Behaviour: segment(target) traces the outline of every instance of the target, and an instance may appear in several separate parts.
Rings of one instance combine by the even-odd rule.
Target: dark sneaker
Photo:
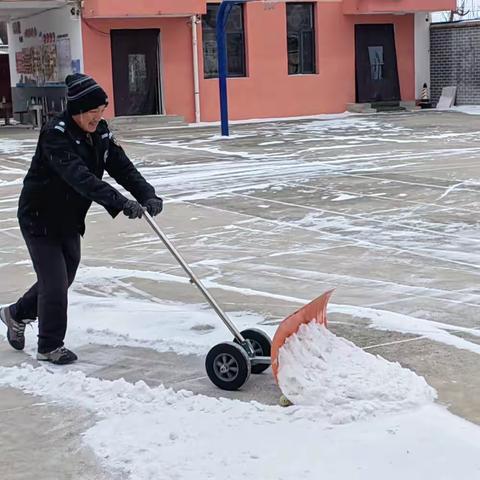
[[[19,350],[23,350],[25,345],[25,331],[26,325],[36,320],[24,320],[18,321],[14,320],[11,315],[10,308],[7,306],[0,308],[0,318],[7,327],[7,338],[10,344],[14,349]]]
[[[75,362],[78,358],[76,354],[64,347],[60,347],[48,353],[43,353],[37,352],[37,360],[42,361],[48,361],[54,364],[63,365],[69,364]]]

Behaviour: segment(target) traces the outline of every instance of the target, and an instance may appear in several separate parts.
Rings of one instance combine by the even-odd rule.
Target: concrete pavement
[[[300,306],[293,298],[310,299],[330,288],[336,288],[333,304],[381,309],[459,327],[479,329],[479,193],[480,117],[451,113],[421,113],[356,117],[328,125],[306,121],[234,126],[235,139],[216,141],[217,128],[128,131],[119,137],[147,177],[161,174],[156,186],[166,196],[168,213],[159,221],[200,277],[213,279],[224,287],[211,290],[227,311],[250,310],[274,324]],[[416,335],[371,328],[368,320],[342,313],[329,313],[330,329],[360,346],[422,374],[439,393],[439,401],[464,418],[480,424],[479,354]],[[71,367],[100,378],[139,380],[205,394],[276,404],[279,392],[268,372],[252,378],[241,392],[219,392],[204,375],[203,358],[123,346],[111,347],[87,344],[78,349],[82,362]],[[0,451],[12,473],[23,457],[19,448],[24,441],[49,446],[46,425],[63,421],[62,434],[51,441],[62,445],[59,455],[68,455],[73,463],[58,478],[110,478],[86,474],[105,475],[90,453],[81,448],[79,435],[93,420],[84,412],[71,412],[60,406],[34,405],[40,401],[11,390],[1,390],[0,415],[8,419],[6,436],[0,436]],[[0,185],[2,196],[0,207],[0,304],[15,300],[34,278],[15,220],[15,205],[20,186],[11,180],[19,177],[34,146],[35,133],[26,130],[0,129],[0,140],[11,141],[11,148],[1,152]],[[100,209],[92,210],[83,247],[83,265],[135,269],[172,270],[176,262],[154,241],[148,229],[125,219],[110,221]],[[127,284],[108,285],[108,291],[153,296],[161,301],[200,302],[202,297],[191,287],[181,288],[172,282],[137,278],[133,272]],[[0,340],[0,365],[5,366],[31,361],[25,354],[13,352]],[[479,345],[480,337],[454,330],[449,333]],[[8,480],[34,478],[32,467],[24,476],[7,476]],[[143,233],[134,247],[128,241]],[[41,446],[36,463],[42,464]],[[24,405],[21,411],[11,410],[16,405]],[[87,477],[74,476],[81,470]],[[16,430],[22,418],[25,425]]]

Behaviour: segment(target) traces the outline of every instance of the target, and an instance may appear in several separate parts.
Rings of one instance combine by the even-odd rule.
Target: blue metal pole
[[[228,69],[227,57],[226,34],[226,25],[232,6],[236,3],[242,3],[234,0],[223,0],[219,8],[217,16],[216,29],[217,51],[219,83],[221,123],[221,132],[222,136],[229,136],[228,103],[227,85]]]

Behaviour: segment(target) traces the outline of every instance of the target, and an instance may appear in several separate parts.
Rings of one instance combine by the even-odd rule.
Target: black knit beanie
[[[65,80],[65,83],[67,87],[67,110],[71,115],[75,115],[89,111],[108,104],[108,98],[106,92],[98,85],[94,79],[87,75],[76,73],[77,74],[68,75]]]

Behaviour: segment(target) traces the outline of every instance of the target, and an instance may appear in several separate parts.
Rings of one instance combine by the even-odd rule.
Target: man
[[[90,77],[79,73],[66,77],[67,93],[67,110],[58,117],[48,122],[41,130],[36,151],[25,179],[19,202],[18,217],[21,231],[30,254],[38,281],[14,304],[0,309],[0,318],[7,327],[7,338],[13,349],[22,350],[25,344],[25,325],[39,318],[38,348],[37,359],[59,364],[67,364],[76,361],[78,356],[63,346],[67,323],[67,292],[74,279],[80,260],[80,237],[85,233],[85,216],[93,201],[103,206],[113,218],[121,212],[133,219],[142,217],[144,207],[153,216],[159,214],[163,207],[162,199],[156,196],[154,188],[143,178],[114,139],[102,117],[108,102],[106,92]],[[109,184],[101,180],[105,170],[121,185],[133,195],[137,201],[129,200]]]

